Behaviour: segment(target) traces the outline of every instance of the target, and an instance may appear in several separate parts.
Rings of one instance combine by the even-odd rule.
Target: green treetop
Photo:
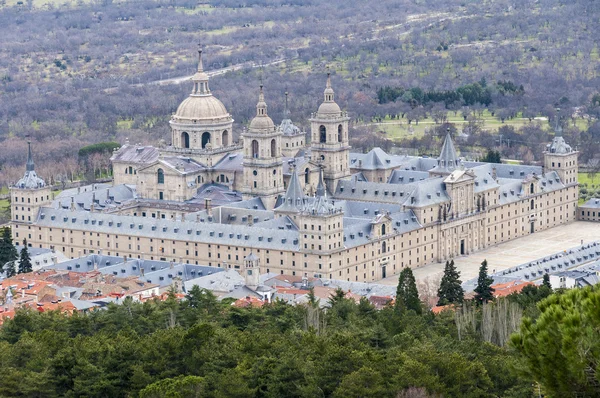
[[[461,286],[460,273],[456,268],[453,260],[446,262],[443,276],[438,291],[438,305],[458,304],[462,302],[464,298],[464,291]]]
[[[4,271],[4,265],[9,262],[15,261],[17,259],[18,255],[16,248],[14,246],[11,234],[11,231],[9,227],[2,228],[0,243],[0,272]]]
[[[493,282],[493,278],[489,277],[488,274],[487,260],[484,259],[480,267],[477,285],[475,289],[475,300],[479,303],[486,303],[494,299],[493,294],[494,290],[491,286]]]
[[[18,270],[18,274],[25,273],[33,272],[31,260],[28,250],[27,241],[25,238],[23,241],[23,248],[21,249]]]
[[[418,314],[422,314],[422,304],[419,297],[415,279],[411,268],[406,268],[399,274],[399,281],[396,294],[396,310],[400,312],[408,310],[413,310]]]

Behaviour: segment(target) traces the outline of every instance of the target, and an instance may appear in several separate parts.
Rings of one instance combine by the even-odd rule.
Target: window
[[[319,136],[320,134],[319,142],[322,143],[326,143],[326,127],[322,125],[319,128]]]
[[[343,140],[343,128],[341,124],[338,127],[338,142],[342,142]]]
[[[222,146],[225,147],[229,145],[229,134],[227,130],[224,130],[222,134]]]
[[[277,155],[276,141],[277,140],[273,139],[271,141],[271,157],[276,157]]]
[[[188,148],[190,147],[190,143],[189,134],[186,132],[182,132],[181,137],[181,144],[183,148]]]
[[[252,158],[258,158],[259,156],[259,148],[258,141],[253,139],[251,147],[252,153]]]
[[[163,169],[160,169],[160,167],[157,171],[157,180],[158,184],[164,184],[164,173]]]
[[[210,144],[211,138],[211,134],[208,132],[204,132],[201,137],[201,145],[202,149],[206,148],[207,145]]]

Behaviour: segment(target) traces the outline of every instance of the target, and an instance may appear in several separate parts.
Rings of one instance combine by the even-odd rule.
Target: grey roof
[[[440,155],[437,161],[437,165],[432,171],[439,173],[450,173],[455,170],[460,166],[461,161],[457,155],[450,133],[448,132],[445,138],[441,151]]]
[[[430,178],[429,172],[425,171],[409,170],[397,169],[392,172],[387,182],[390,184],[405,184]]]
[[[355,180],[339,180],[334,195],[334,199],[339,199],[357,201],[368,201],[394,203],[404,203],[407,197],[411,194],[414,189],[414,184],[393,184],[366,182]]]
[[[390,155],[385,152],[380,148],[376,147],[365,154],[359,153],[352,153],[350,156],[350,168],[357,168],[363,170],[371,170],[386,169],[398,167],[402,164],[402,157]]]
[[[284,212],[291,212],[296,213],[300,212],[304,205],[305,197],[303,190],[298,179],[297,171],[293,167],[289,184],[285,193],[278,202],[276,206],[277,211]]]
[[[134,186],[122,184],[112,187],[105,184],[94,184],[78,190],[73,189],[63,192],[53,201],[52,206],[56,208],[70,209],[73,203],[76,209],[90,210],[92,203],[96,210],[100,210],[115,207],[131,200],[137,198],[136,192]]]
[[[425,207],[450,201],[445,189],[444,180],[441,176],[438,178],[432,178],[414,183],[414,189],[407,200],[405,204],[416,207]]]
[[[229,153],[219,160],[212,168],[218,171],[243,171],[243,153]]]
[[[26,165],[26,170],[24,175],[15,185],[15,187],[23,189],[33,189],[42,188],[46,186],[45,181],[36,175],[31,149],[31,144],[32,143],[28,142],[28,159]]]
[[[45,267],[44,269],[66,270],[76,272],[88,272],[96,270],[104,274],[111,274],[117,277],[123,278],[135,276],[143,283],[158,284],[161,288],[171,285],[175,277],[185,281],[196,278],[203,275],[209,275],[224,271],[221,268],[153,260],[127,258],[127,260],[121,257],[94,254]]]
[[[159,150],[153,146],[141,146],[125,144],[120,149],[115,152],[111,158],[111,162],[122,162],[142,164],[151,164],[158,160],[159,156]]]
[[[298,250],[298,231],[261,228],[257,226],[234,225],[211,223],[203,223],[189,220],[183,221],[159,219],[101,213],[92,213],[81,211],[71,211],[48,208],[42,208],[38,217],[37,224],[43,226],[84,230],[92,229],[96,232],[101,233],[151,237],[157,239],[165,239],[222,244],[232,244],[234,239],[237,245],[259,248],[274,249],[284,248],[288,250]]]
[[[326,188],[323,179],[323,170],[321,167],[319,170],[319,179],[318,184],[316,189],[316,193],[315,193],[317,197],[324,196],[326,196]]]
[[[562,136],[559,135],[554,137],[552,143],[548,144],[547,147],[548,152],[552,153],[561,154],[565,154],[572,153],[573,151],[571,147],[567,144]]]
[[[232,190],[226,185],[215,183],[207,183],[200,186],[192,199],[187,202],[194,203],[204,203],[205,199],[211,199],[212,206],[219,205],[233,205],[234,202],[242,202],[242,197],[241,193]]]
[[[215,292],[227,293],[232,292],[236,289],[244,286],[245,282],[244,278],[236,271],[231,269],[227,269],[222,272],[206,275],[184,282],[185,290],[189,291],[193,286],[197,286],[201,288]]]
[[[583,204],[579,206],[579,208],[598,209],[600,209],[600,198],[591,198]]]
[[[189,157],[177,156],[171,156],[159,158],[158,162],[182,174],[197,173],[207,168],[204,165]]]
[[[294,125],[292,121],[288,118],[282,120],[281,124],[278,126],[278,130],[282,132],[284,136],[285,135],[288,136],[292,136],[304,134],[298,127]]]
[[[495,283],[503,283],[511,280],[530,281],[539,281],[545,273],[553,275],[568,270],[574,269],[593,262],[597,262],[600,257],[600,241],[596,241],[590,243],[557,253],[491,274],[494,279]],[[477,277],[463,283],[463,288],[467,291],[471,291],[477,286]]]

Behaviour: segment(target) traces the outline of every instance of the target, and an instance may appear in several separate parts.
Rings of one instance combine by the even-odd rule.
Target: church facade
[[[258,93],[257,114],[241,135],[240,143],[233,140],[233,118],[220,101],[211,94],[199,50],[199,64],[190,96],[184,100],[171,120],[171,144],[155,147],[126,144],[113,154],[114,184],[65,191],[53,199],[46,184],[35,174],[31,151],[24,178],[11,189],[13,233],[16,243],[26,238],[31,246],[53,248],[71,258],[97,252],[112,255],[224,267],[246,272],[247,263],[264,272],[369,282],[397,274],[405,267],[417,267],[467,254],[576,220],[578,195],[577,154],[558,133],[544,153],[544,166],[526,166],[462,161],[449,134],[445,139],[438,159],[389,155],[377,147],[367,153],[350,153],[348,133],[349,116],[336,104],[329,75],[322,104],[310,119],[310,141],[289,119],[286,105],[285,119],[277,126],[270,117],[262,85]]]

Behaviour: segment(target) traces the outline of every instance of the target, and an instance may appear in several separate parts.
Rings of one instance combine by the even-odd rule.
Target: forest
[[[169,141],[168,119],[191,89],[187,83],[161,85],[157,82],[191,74],[195,66],[197,42],[205,48],[207,71],[240,66],[213,78],[210,86],[234,116],[237,135],[253,115],[259,81],[264,81],[270,116],[277,122],[282,119],[284,91],[289,91],[292,120],[306,128],[308,118],[321,101],[327,67],[331,69],[337,102],[352,115],[352,144],[360,151],[374,146],[411,148],[423,154],[439,146],[438,127],[448,121],[453,129],[470,137],[459,145],[464,153],[485,154],[486,149],[501,150],[503,157],[536,162],[558,119],[569,142],[580,150],[583,164],[593,158],[600,148],[598,79],[599,51],[593,32],[599,31],[600,4],[593,0],[539,0],[482,2],[477,0],[385,0],[374,2],[267,0],[213,0],[203,3],[187,0],[110,1],[4,0],[0,1],[0,28],[3,50],[0,59],[0,140],[4,150],[0,152],[1,184],[5,186],[21,176],[27,139],[32,139],[39,173],[54,183],[83,177],[92,165],[79,159],[78,150],[86,145],[104,142],[156,143],[160,138]],[[398,136],[382,134],[376,121],[389,120],[410,126],[425,120],[433,121],[424,134]],[[493,118],[510,130],[500,133],[483,122]],[[105,168],[108,154],[93,167]],[[521,125],[508,125],[515,118],[525,120]],[[459,115],[462,125],[446,120]],[[501,135],[514,135],[504,146]]]
[[[213,294],[195,287],[180,302],[173,295],[165,301],[134,302],[130,298],[101,310],[69,316],[55,312],[20,311],[0,329],[0,373],[0,395],[8,397],[304,397],[386,397],[417,398],[450,397],[586,397],[598,396],[597,370],[587,366],[598,361],[597,337],[599,322],[595,309],[600,299],[600,289],[594,288],[550,293],[549,288],[530,286],[490,305],[492,312],[474,303],[457,313],[445,311],[438,315],[417,308],[390,304],[378,311],[365,298],[357,302],[344,296],[344,292],[333,294],[323,310],[314,299],[303,305],[292,306],[280,301],[259,308],[230,306],[231,300],[218,301]],[[511,313],[502,309],[515,307],[525,315],[520,332],[513,335],[507,345],[486,337],[495,331],[487,325],[495,317],[507,323]],[[555,322],[564,319],[580,319],[577,323]],[[572,344],[584,350],[567,349]]]

